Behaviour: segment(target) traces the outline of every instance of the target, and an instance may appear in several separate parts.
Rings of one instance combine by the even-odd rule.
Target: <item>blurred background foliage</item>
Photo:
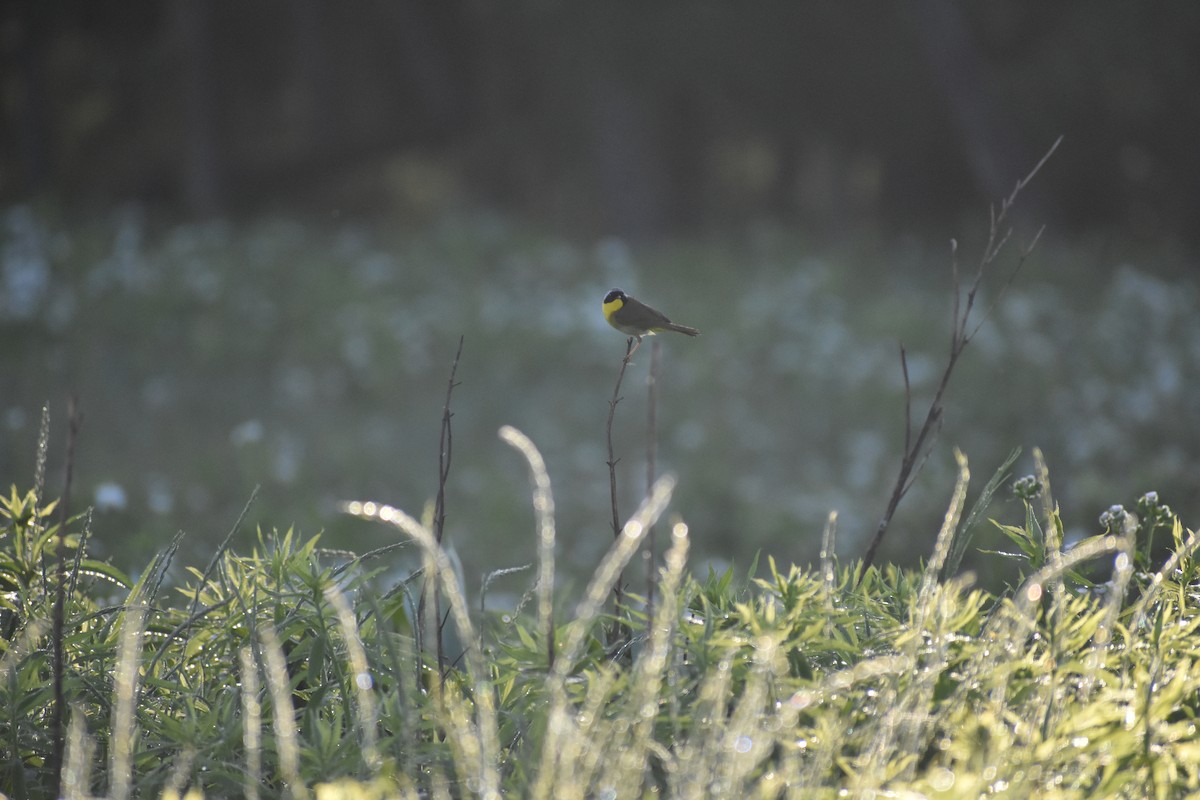
[[[953,385],[941,442],[883,554],[904,561],[927,551],[952,481],[950,444],[968,452],[980,482],[1014,445],[1045,449],[1069,522],[1089,527],[1101,509],[1154,488],[1186,518],[1195,474],[1197,396],[1187,388],[1200,357],[1194,276],[1200,185],[1199,5],[1181,0],[1135,7],[1113,0],[1059,3],[673,2],[257,2],[18,0],[0,8],[0,202],[3,206],[0,318],[5,391],[0,478],[25,486],[32,474],[39,406],[48,399],[56,422],[50,484],[60,468],[65,396],[78,393],[85,416],[79,451],[80,501],[100,504],[97,545],[139,559],[183,527],[200,553],[229,527],[256,483],[265,493],[251,519],[329,529],[326,544],[365,547],[380,533],[334,515],[336,500],[368,496],[418,511],[436,489],[437,425],[457,336],[464,335],[447,528],[472,572],[531,559],[533,546],[523,470],[494,436],[501,423],[520,426],[546,450],[572,559],[586,567],[607,541],[603,421],[623,342],[599,317],[599,297],[618,284],[705,332],[698,341],[664,340],[660,466],[682,474],[676,508],[692,522],[702,557],[748,560],[757,548],[802,560],[812,556],[828,509],[842,513],[842,554],[855,557],[884,504],[902,443],[903,390],[896,342],[907,345],[917,409],[934,386],[948,336],[950,236],[958,237],[964,266],[978,250],[989,209],[1062,133],[1065,143],[1020,202],[1015,242],[1028,242],[1043,222],[1049,229],[1031,264],[997,306]],[[625,510],[641,491],[646,350],[630,372],[618,418]]]

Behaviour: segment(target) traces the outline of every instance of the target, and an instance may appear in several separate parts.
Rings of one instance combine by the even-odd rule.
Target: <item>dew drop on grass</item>
[[[814,697],[812,692],[805,690],[801,690],[794,693],[789,700],[789,705],[796,710],[803,710],[813,703]]]
[[[754,744],[750,736],[742,735],[736,738],[734,742],[734,750],[739,753],[748,753]]]
[[[358,688],[364,691],[369,691],[373,685],[373,681],[371,675],[365,671],[357,674],[355,679]]]
[[[931,771],[929,779],[930,786],[934,791],[941,792],[949,791],[954,785],[956,778],[955,773],[947,768],[941,767]]]
[[[1077,736],[1071,739],[1071,743],[1074,747],[1078,748],[1082,748],[1088,745],[1090,739],[1086,736]]]

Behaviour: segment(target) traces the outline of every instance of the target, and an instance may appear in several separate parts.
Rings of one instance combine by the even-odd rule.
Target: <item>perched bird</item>
[[[639,345],[643,336],[650,335],[666,330],[678,332],[690,336],[697,336],[701,332],[694,328],[674,323],[663,313],[627,295],[619,289],[613,289],[607,293],[603,300],[602,309],[605,317],[610,325],[626,335],[637,338]]]

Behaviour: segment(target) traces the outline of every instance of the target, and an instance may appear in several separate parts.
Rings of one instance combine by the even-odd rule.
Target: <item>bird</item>
[[[663,313],[629,296],[619,289],[613,289],[604,296],[602,307],[605,318],[611,326],[628,336],[637,338],[639,347],[643,336],[652,335],[661,331],[673,331],[694,337],[701,333],[698,329],[674,323]]]

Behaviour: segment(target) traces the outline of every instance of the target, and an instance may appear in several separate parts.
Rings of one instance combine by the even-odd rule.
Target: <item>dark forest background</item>
[[[1108,0],[1056,3],[852,2],[469,2],[270,0],[266,2],[18,0],[0,10],[0,68],[3,74],[0,138],[0,202],[39,197],[73,210],[104,209],[124,199],[177,215],[240,215],[284,208],[336,214],[423,215],[466,204],[498,207],[569,229],[640,237],[711,230],[762,217],[838,234],[865,224],[929,228],[1003,195],[1060,133],[1066,143],[1028,212],[1055,225],[1125,231],[1133,237],[1195,236],[1194,213],[1200,205],[1200,5],[1189,2],[1138,4]]]

